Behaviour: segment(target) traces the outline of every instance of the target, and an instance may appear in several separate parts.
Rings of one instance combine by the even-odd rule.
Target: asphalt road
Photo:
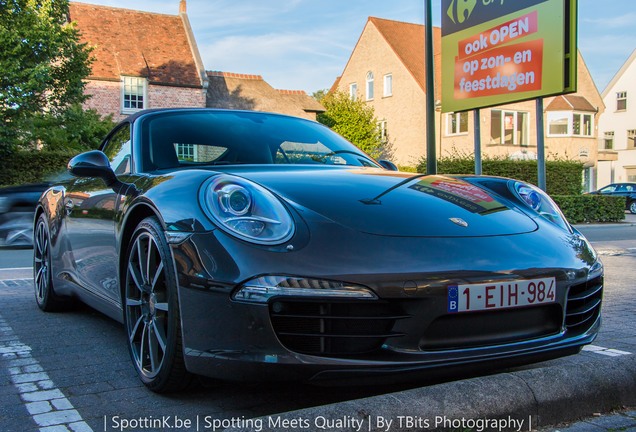
[[[49,430],[98,431],[129,430],[165,430],[176,424],[182,430],[219,430],[215,426],[231,426],[230,421],[269,415],[402,390],[421,385],[417,383],[397,386],[349,387],[328,388],[297,384],[250,385],[203,381],[189,392],[177,395],[157,395],[145,389],[136,376],[130,361],[123,326],[88,308],[80,305],[65,313],[42,313],[34,303],[32,285],[27,272],[22,271],[23,276],[0,280],[0,413],[0,430],[7,432],[44,430],[49,425],[67,424],[68,428],[54,428]],[[636,280],[636,253],[629,248],[636,245],[636,241],[626,239],[636,234],[636,227],[623,226],[620,241],[607,240],[615,228],[602,227],[596,244],[606,266],[606,293],[604,302],[604,324],[598,339],[591,347],[578,355],[530,366],[536,368],[548,365],[569,368],[591,361],[636,353],[636,299],[631,281]],[[0,251],[0,266],[30,267],[31,250]],[[338,426],[324,429],[337,432]]]

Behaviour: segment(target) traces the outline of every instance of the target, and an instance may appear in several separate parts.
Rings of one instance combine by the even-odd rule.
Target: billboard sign
[[[576,91],[576,0],[442,0],[442,112],[455,112]]]

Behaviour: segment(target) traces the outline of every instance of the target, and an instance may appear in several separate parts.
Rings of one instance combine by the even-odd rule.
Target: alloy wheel
[[[37,225],[34,243],[34,282],[36,298],[39,304],[43,304],[46,300],[46,296],[49,289],[50,279],[50,243],[46,223],[42,218]]]
[[[158,248],[156,240],[150,232],[142,232],[135,239],[128,258],[127,267],[125,306],[127,317],[127,326],[129,341],[134,360],[139,371],[149,379],[157,376],[166,357],[168,341],[168,325],[170,312],[166,282],[165,266]]]

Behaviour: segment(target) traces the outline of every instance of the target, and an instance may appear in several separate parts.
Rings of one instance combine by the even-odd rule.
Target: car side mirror
[[[117,180],[116,176],[110,165],[110,162],[107,156],[102,152],[98,150],[93,150],[77,155],[70,160],[67,167],[68,171],[74,176],[79,177],[98,177],[103,179],[108,187],[114,184]]]
[[[391,171],[398,171],[398,167],[392,162],[387,160],[379,160],[380,165],[384,168]]]

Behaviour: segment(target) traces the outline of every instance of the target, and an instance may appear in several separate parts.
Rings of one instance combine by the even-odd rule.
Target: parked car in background
[[[34,212],[37,202],[41,195],[50,185],[50,183],[37,183],[0,188],[0,246],[5,247],[31,247],[33,243],[33,222]]]
[[[636,183],[613,183],[591,193],[594,194],[606,195],[615,196],[621,196],[626,198],[626,210],[629,210],[632,214],[636,214]]]

